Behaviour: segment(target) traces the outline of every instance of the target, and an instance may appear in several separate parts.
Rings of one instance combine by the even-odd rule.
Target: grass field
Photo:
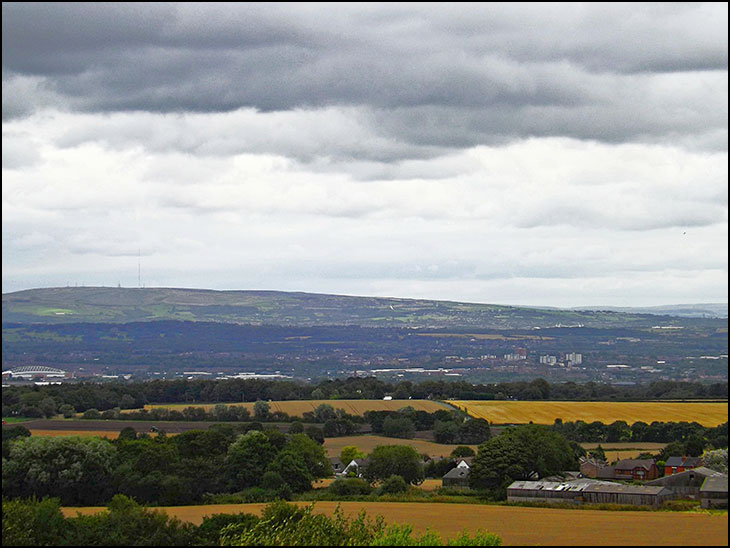
[[[269,401],[270,412],[281,411],[293,416],[301,416],[306,412],[311,412],[321,404],[329,404],[335,409],[342,409],[350,415],[363,415],[366,410],[379,411],[383,410],[396,411],[409,405],[416,410],[423,410],[429,413],[449,408],[443,404],[429,400],[292,400],[290,401]],[[152,404],[145,406],[145,409],[164,408],[182,410],[187,407],[200,407],[210,410],[217,404]],[[225,404],[243,406],[253,413],[254,402],[239,402]]]
[[[713,427],[728,421],[728,402],[586,402],[564,401],[463,401],[449,400],[448,403],[460,408],[475,417],[483,418],[495,424],[522,424],[531,422],[539,424],[552,424],[557,417],[565,422],[582,420],[588,423],[598,421],[608,424],[618,420],[624,420],[630,425],[638,421],[649,423],[655,421],[668,422],[695,421],[707,427]]]
[[[444,538],[453,538],[462,530],[474,531],[480,528],[498,534],[506,545],[528,545],[579,546],[646,545],[653,546],[728,545],[728,524],[727,513],[627,511],[573,510],[466,504],[425,503],[334,502],[317,502],[315,512],[331,514],[338,505],[352,517],[363,508],[370,517],[383,514],[387,523],[411,524],[418,534],[429,528],[437,532]],[[169,507],[159,509],[184,521],[200,524],[206,514],[247,512],[260,514],[264,504],[225,505]],[[63,514],[71,518],[78,513],[89,514],[100,512],[104,508],[63,508]]]

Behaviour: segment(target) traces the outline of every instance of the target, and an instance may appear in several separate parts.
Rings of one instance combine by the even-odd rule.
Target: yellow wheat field
[[[313,412],[315,408],[321,404],[327,404],[336,409],[342,409],[350,415],[363,415],[365,411],[396,411],[409,405],[416,410],[422,410],[430,413],[440,410],[448,409],[448,407],[438,402],[427,400],[292,400],[290,401],[268,401],[271,412],[281,411],[293,416],[301,416],[306,412]],[[211,409],[217,404],[153,404],[145,405],[145,409],[161,408],[174,409],[181,411],[187,407],[201,407],[207,410]],[[227,403],[227,405],[245,406],[252,414],[255,403],[251,402],[238,402],[236,403]]]
[[[387,523],[411,524],[416,534],[421,534],[428,528],[439,533],[444,538],[453,538],[464,529],[472,533],[481,528],[501,536],[504,545],[525,546],[547,545],[562,546],[630,546],[634,545],[657,546],[683,546],[712,545],[727,546],[728,532],[727,513],[715,514],[692,512],[607,511],[581,509],[574,510],[467,504],[424,503],[346,502],[322,502],[315,504],[314,512],[331,514],[338,505],[352,518],[362,509],[371,517],[382,515]],[[219,513],[235,513],[242,512],[260,514],[265,504],[237,504],[227,505],[164,507],[158,509],[187,522],[200,524],[204,516]],[[85,515],[101,512],[104,508],[62,508],[65,517],[75,517],[78,512]]]
[[[461,401],[449,400],[449,403],[465,411],[472,416],[485,419],[495,424],[523,424],[531,422],[538,424],[552,424],[557,417],[564,422],[582,420],[588,423],[598,421],[608,424],[618,420],[626,421],[630,425],[638,421],[649,423],[656,421],[665,422],[697,422],[707,427],[713,427],[728,421],[728,402],[586,402],[564,401]]]

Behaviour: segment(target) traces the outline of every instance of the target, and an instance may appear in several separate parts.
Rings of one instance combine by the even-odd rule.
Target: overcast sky
[[[38,287],[107,285],[143,286],[284,290],[550,306],[616,305],[629,306],[728,301],[728,3],[702,4],[302,4],[126,4],[2,3],[2,292]]]

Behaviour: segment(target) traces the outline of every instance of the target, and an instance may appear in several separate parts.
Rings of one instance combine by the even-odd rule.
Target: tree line
[[[719,448],[728,447],[728,423],[726,422],[715,427],[705,427],[696,422],[665,422],[655,421],[649,424],[642,421],[638,421],[629,426],[625,421],[619,420],[607,425],[599,421],[588,423],[584,421],[564,422],[557,418],[552,426],[553,430],[568,439],[580,442],[655,442],[664,443],[679,442],[687,444],[694,448],[692,452],[701,452],[705,447]]]
[[[199,380],[195,379],[160,380],[137,382],[83,382],[44,386],[12,386],[3,388],[2,416],[47,417],[66,411],[81,413],[91,408],[101,412],[114,409],[135,409],[151,403],[219,403],[294,400],[379,399],[391,395],[394,399],[531,400],[618,401],[634,401],[680,399],[728,399],[728,383],[705,384],[696,382],[659,381],[644,385],[619,386],[592,382],[582,383],[550,383],[543,379],[491,384],[473,384],[461,381],[430,380],[421,382],[404,381],[392,383],[372,377],[352,377],[345,379],[325,380],[312,382],[256,379]]]

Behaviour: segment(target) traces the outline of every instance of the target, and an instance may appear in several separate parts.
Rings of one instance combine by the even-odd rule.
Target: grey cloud
[[[2,138],[2,165],[3,169],[18,169],[30,167],[36,164],[40,161],[41,157],[33,140],[23,135],[17,135],[9,133],[3,133]]]
[[[727,5],[532,5],[411,5],[183,4],[3,4],[3,84],[14,76],[36,77],[71,108],[89,111],[145,110],[157,112],[223,112],[244,108],[273,111],[341,106],[373,111],[378,120],[378,135],[423,147],[459,147],[502,142],[531,135],[562,135],[611,141],[650,140],[667,131],[701,144],[706,132],[726,128],[727,96],[727,24]],[[720,75],[682,97],[679,105],[652,90],[649,78],[658,73],[686,73],[690,76],[698,71],[716,71]],[[28,113],[29,107],[4,108],[5,118]]]

